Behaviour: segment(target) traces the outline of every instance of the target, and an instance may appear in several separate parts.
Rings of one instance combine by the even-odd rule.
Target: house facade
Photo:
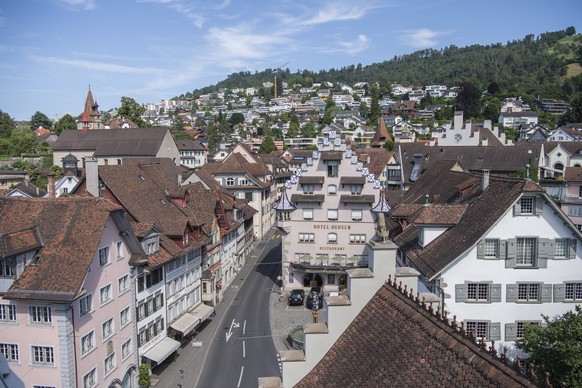
[[[512,347],[514,341],[522,337],[526,324],[541,324],[543,314],[552,317],[573,309],[576,304],[582,303],[581,234],[541,187],[528,180],[493,177],[486,171],[479,175],[466,173],[458,163],[452,161],[435,164],[409,189],[401,204],[391,212],[391,234],[394,241],[399,246],[398,263],[418,270],[426,287],[442,297],[442,307],[462,321],[466,329],[487,340],[495,340],[500,351],[504,345]],[[511,356],[518,355],[513,348]]]
[[[294,174],[286,183],[286,187],[280,201],[274,206],[277,213],[277,226],[285,232],[282,237],[282,266],[283,286],[288,289],[315,286],[321,286],[327,291],[337,291],[346,287],[347,278],[346,270],[351,268],[366,267],[368,251],[366,243],[374,234],[375,226],[375,219],[371,210],[380,198],[380,181],[369,170],[366,163],[359,161],[357,153],[346,148],[334,131],[329,131],[318,147],[300,168],[295,169]]]
[[[180,153],[180,162],[182,166],[192,169],[198,169],[208,161],[208,151],[206,147],[201,143],[197,141],[191,140],[176,140],[176,145]]]
[[[137,387],[137,347],[135,333],[135,305],[132,269],[144,265],[145,256],[121,208],[101,198],[28,199],[0,199],[3,217],[0,221],[4,249],[0,260],[2,267],[0,309],[0,350],[14,371],[28,387]],[[62,221],[55,224],[55,217]]]

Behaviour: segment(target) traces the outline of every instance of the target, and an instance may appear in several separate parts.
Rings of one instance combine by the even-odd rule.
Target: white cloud
[[[249,25],[244,24],[242,25],[224,28],[210,28],[205,39],[212,45],[218,48],[214,50],[214,54],[229,60],[241,59],[262,59],[273,55],[273,48],[288,41],[285,37],[277,34],[261,34],[254,32]]]
[[[191,21],[196,27],[201,28],[203,27],[207,19],[204,10],[210,9],[215,10],[220,10],[224,9],[230,5],[231,0],[224,0],[220,3],[211,2],[207,6],[204,5],[189,3],[182,0],[136,0],[140,3],[150,3],[164,5],[176,12],[184,16]]]
[[[337,47],[327,48],[322,50],[323,52],[332,53],[344,53],[352,55],[357,54],[367,49],[370,44],[370,40],[367,36],[363,34],[359,34],[357,38],[351,41],[340,41],[337,43]]]
[[[84,69],[88,70],[122,74],[160,74],[164,72],[163,70],[155,68],[141,68],[108,63],[100,63],[92,61],[80,60],[71,60],[54,57],[32,57],[40,62],[46,63],[50,63]]]
[[[91,10],[95,9],[95,5],[93,0],[58,0],[58,2],[67,7],[72,9],[79,10],[79,9],[84,10]]]
[[[442,32],[435,31],[425,28],[420,29],[403,31],[402,35],[400,39],[403,44],[417,48],[426,48],[434,46],[438,44],[437,37],[443,34]]]

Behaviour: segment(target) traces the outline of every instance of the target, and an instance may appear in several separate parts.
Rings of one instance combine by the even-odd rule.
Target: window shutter
[[[550,243],[550,239],[544,238],[538,238],[537,255],[536,266],[539,268],[547,268],[547,260],[549,256],[549,252],[554,249],[554,244]],[[553,252],[552,255],[553,258]]]
[[[500,328],[501,325],[500,322],[490,322],[488,326],[489,326],[488,340],[491,341],[491,340],[498,341],[501,339]]]
[[[545,201],[544,201],[543,197],[539,196],[535,198],[535,215],[540,215],[542,214]]]
[[[491,284],[490,287],[490,302],[501,302],[501,291],[502,287],[501,284]]]
[[[576,258],[576,252],[578,239],[570,239],[568,245],[568,258],[571,259]]]
[[[517,323],[506,323],[505,326],[505,341],[516,341],[517,339]]]
[[[544,239],[545,240],[549,241],[546,247],[545,256],[546,259],[554,259],[555,257],[555,245],[556,240],[554,239],[545,239],[541,238],[543,239],[539,239],[540,243],[544,243]]]
[[[467,284],[456,284],[455,287],[455,302],[466,302],[467,298]]]
[[[507,240],[507,253],[505,263],[505,268],[515,268],[516,266],[516,238],[512,238]]]
[[[506,289],[506,302],[517,302],[518,298],[518,285],[516,284],[507,284]]]
[[[477,245],[477,259],[481,260],[484,259],[485,241],[484,239],[483,239],[479,241]]]
[[[499,259],[504,260],[506,259],[507,255],[507,240],[501,240],[500,238],[499,243]]]
[[[517,202],[514,206],[514,215],[517,216],[521,215],[521,199],[517,201]]]
[[[541,284],[540,289],[541,287],[541,302],[544,303],[551,303],[552,301],[552,285],[550,284]]]
[[[553,301],[556,302],[564,302],[565,300],[565,285],[566,284],[563,283],[559,284],[554,284],[553,287]]]

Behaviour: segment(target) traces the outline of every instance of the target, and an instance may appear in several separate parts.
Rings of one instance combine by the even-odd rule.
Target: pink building
[[[7,359],[13,372],[29,387],[136,387],[138,363],[134,321],[135,299],[130,267],[145,264],[145,255],[121,208],[104,199],[70,197],[54,199],[0,199],[0,247],[0,350]]]
[[[560,208],[576,226],[580,230],[582,230],[582,167],[566,167],[564,177],[566,195],[560,199]]]

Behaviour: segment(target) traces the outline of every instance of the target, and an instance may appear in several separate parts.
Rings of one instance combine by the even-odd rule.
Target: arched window
[[[336,195],[337,193],[337,186],[335,184],[331,184],[329,185],[328,186],[328,195]]]
[[[230,177],[226,179],[226,185],[229,186],[234,186],[234,178]]]
[[[556,171],[555,170],[554,175],[556,178],[564,175],[563,174],[564,167],[562,163],[557,163],[554,165],[554,169],[556,170],[560,170],[561,171]]]
[[[337,243],[337,234],[332,232],[333,233],[328,233],[328,242],[331,243]]]

